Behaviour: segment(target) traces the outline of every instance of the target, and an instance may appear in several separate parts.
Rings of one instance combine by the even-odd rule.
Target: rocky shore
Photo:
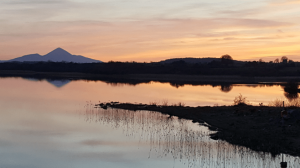
[[[212,139],[218,139],[226,141],[232,144],[244,146],[256,151],[269,152],[274,156],[283,153],[289,154],[295,156],[300,156],[300,109],[295,107],[287,108],[288,115],[286,119],[281,118],[281,114],[282,108],[262,106],[250,106],[246,105],[236,106],[224,106],[212,107],[208,106],[202,107],[172,106],[164,106],[141,104],[135,104],[111,102],[112,103],[102,103],[95,106],[106,109],[107,108],[116,108],[136,111],[137,110],[144,110],[160,112],[172,116],[176,116],[180,118],[193,120],[191,121],[207,126],[212,130],[216,130],[216,134],[211,134]]]

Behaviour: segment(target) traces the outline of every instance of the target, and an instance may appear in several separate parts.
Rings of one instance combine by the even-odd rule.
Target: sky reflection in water
[[[205,167],[231,167],[235,165],[248,165],[260,167],[278,167],[279,163],[278,158],[272,160],[270,155],[263,155],[252,152],[244,148],[238,148],[223,142],[210,141],[206,136],[205,128],[196,126],[189,121],[174,118],[151,112],[139,112],[104,110],[95,109],[87,105],[87,101],[93,103],[110,100],[115,101],[148,103],[154,99],[162,100],[160,95],[170,94],[169,102],[182,101],[189,105],[201,105],[203,99],[198,99],[207,91],[212,91],[212,96],[223,94],[230,95],[235,89],[228,93],[224,93],[210,86],[199,87],[189,86],[177,89],[167,84],[155,83],[148,85],[113,87],[103,82],[90,82],[80,81],[72,82],[62,87],[58,88],[44,81],[37,82],[13,78],[0,79],[0,167],[24,167],[28,168],[41,167],[94,167],[98,166],[105,167],[183,167],[198,165]],[[282,95],[280,88],[270,87],[261,89],[276,95]],[[299,158],[287,158],[290,165],[294,165],[299,168]],[[190,96],[195,101],[188,102],[189,99],[179,99]],[[211,103],[213,99],[208,99]]]
[[[293,97],[298,96],[298,93],[286,94],[283,84],[244,84],[222,85],[209,84],[201,85],[189,85],[179,86],[174,84],[154,82],[132,85],[124,83],[115,83],[100,81],[91,81],[81,80],[73,81],[65,79],[63,80],[53,80],[49,79],[45,80],[14,78],[5,78],[1,80],[2,85],[10,85],[14,86],[16,82],[27,88],[32,88],[40,90],[38,94],[45,92],[41,90],[50,89],[54,91],[50,92],[47,92],[47,97],[53,97],[62,96],[69,99],[80,101],[105,102],[110,101],[114,101],[135,103],[146,103],[155,102],[159,104],[166,100],[170,104],[181,102],[188,106],[203,106],[210,105],[208,106],[221,105],[233,105],[233,99],[240,94],[246,97],[249,102],[254,105],[258,105],[262,103],[266,105],[271,101],[278,99],[286,99],[287,96]],[[42,95],[40,96],[44,97],[46,96]]]

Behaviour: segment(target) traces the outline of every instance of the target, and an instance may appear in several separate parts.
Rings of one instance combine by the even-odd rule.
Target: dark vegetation
[[[263,60],[246,62],[234,61],[230,55],[223,55],[220,59],[212,61],[208,63],[203,63],[199,62],[195,63],[188,63],[183,59],[177,59],[170,63],[157,62],[153,63],[122,62],[115,62],[111,61],[107,63],[91,63],[81,64],[77,63],[55,62],[6,62],[0,63],[0,70],[16,70],[27,71],[50,72],[73,72],[95,74],[103,74],[108,75],[115,74],[119,75],[130,74],[169,74],[192,75],[232,75],[253,77],[254,76],[300,76],[300,63],[289,60],[285,57],[268,62],[264,62]]]

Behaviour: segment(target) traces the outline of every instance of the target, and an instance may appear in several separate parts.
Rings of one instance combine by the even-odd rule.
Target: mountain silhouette
[[[73,55],[61,48],[58,48],[43,56],[36,54],[25,55],[20,57],[5,61],[6,62],[38,62],[42,61],[63,62],[85,63],[99,63],[103,61],[101,61],[92,59],[79,55]],[[3,60],[2,62],[4,62]]]

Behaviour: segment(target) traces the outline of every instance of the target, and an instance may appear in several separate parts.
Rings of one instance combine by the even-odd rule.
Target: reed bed
[[[287,107],[300,107],[300,100],[299,98],[290,100],[286,99],[278,99],[278,98],[274,100],[269,102],[268,105],[268,106],[273,107],[283,107],[283,103],[284,101],[284,106]]]
[[[126,136],[138,138],[140,142],[148,142],[150,150],[149,157],[157,157],[161,158],[169,156],[173,157],[174,161],[181,161],[189,167],[216,168],[232,167],[233,168],[278,168],[281,161],[281,156],[272,157],[271,154],[259,152],[255,152],[245,147],[233,145],[221,140],[211,140],[209,136],[212,132],[205,127],[194,124],[191,120],[179,119],[177,117],[161,114],[163,113],[148,111],[135,111],[109,108],[105,110],[105,109],[91,107],[91,104],[86,106],[85,114],[85,120],[88,122],[95,122],[110,126],[116,129],[122,129]],[[286,155],[285,159],[288,163],[288,165],[292,165],[296,167],[300,167],[300,159]]]

